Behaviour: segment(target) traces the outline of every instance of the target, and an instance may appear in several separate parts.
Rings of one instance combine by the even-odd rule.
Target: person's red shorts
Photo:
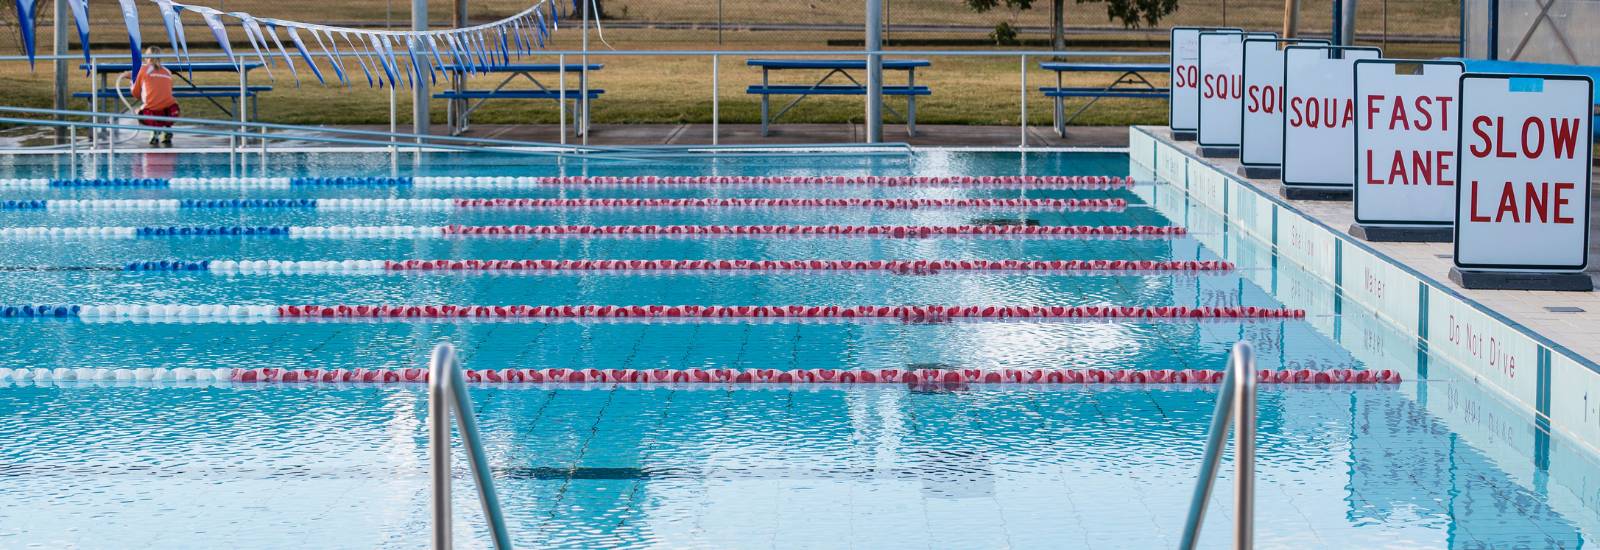
[[[175,104],[162,109],[141,109],[139,114],[143,116],[174,117],[181,117],[179,105]],[[140,124],[145,126],[162,127],[170,127],[175,124],[170,121],[141,120]]]

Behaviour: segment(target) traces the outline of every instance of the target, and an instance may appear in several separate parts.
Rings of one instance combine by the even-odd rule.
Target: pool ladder
[[[450,343],[440,343],[433,350],[430,363],[428,419],[430,434],[429,448],[432,503],[432,549],[437,550],[450,550],[453,544],[451,522],[451,434],[450,423],[451,409],[455,411],[464,448],[473,473],[495,550],[510,550],[512,546],[499,504],[490,469],[475,418],[472,403],[455,348]]]
[[[1233,348],[1220,389],[1193,498],[1178,550],[1194,550],[1217,473],[1230,423],[1234,430],[1235,475],[1234,550],[1247,550],[1253,547],[1254,481],[1256,419],[1256,362],[1252,346],[1246,341],[1239,341]]]

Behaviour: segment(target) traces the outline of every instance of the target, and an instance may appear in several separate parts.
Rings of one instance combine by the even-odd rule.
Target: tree
[[[1107,8],[1108,20],[1120,20],[1125,27],[1155,26],[1161,18],[1174,12],[1178,7],[1177,0],[1075,0],[1077,4],[1104,2]],[[961,0],[973,11],[981,13],[1002,6],[1010,10],[1017,11],[1031,9],[1035,0]],[[1058,51],[1065,50],[1065,44],[1063,20],[1064,14],[1064,0],[1050,0],[1051,4],[1052,49]]]

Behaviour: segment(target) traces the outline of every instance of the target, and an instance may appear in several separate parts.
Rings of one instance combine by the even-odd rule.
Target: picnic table
[[[863,71],[867,68],[865,59],[814,60],[804,59],[749,59],[746,65],[762,67],[762,84],[749,86],[747,94],[762,95],[762,136],[768,136],[769,126],[804,98],[811,95],[867,95],[867,87],[846,71]],[[915,104],[917,96],[931,95],[931,91],[925,86],[915,85],[915,68],[931,66],[928,60],[882,60],[883,70],[905,70],[909,78],[906,85],[883,85],[883,95],[907,97],[907,108],[904,117],[886,105],[886,110],[907,124],[908,135],[915,137]],[[809,85],[775,85],[770,83],[770,73],[777,70],[828,70],[816,83]],[[795,95],[799,96],[775,115],[770,116],[769,95]],[[843,76],[853,84],[825,84],[836,74]]]
[[[1040,69],[1055,71],[1057,81],[1055,87],[1039,87],[1046,96],[1054,99],[1054,126],[1058,135],[1065,138],[1065,126],[1101,98],[1109,97],[1152,98],[1163,99],[1170,98],[1170,88],[1158,88],[1148,81],[1142,73],[1160,72],[1170,73],[1170,66],[1166,64],[1136,63],[1088,63],[1066,62],[1039,62]],[[1110,85],[1103,87],[1063,87],[1062,75],[1067,72],[1103,72],[1120,74]],[[1091,97],[1090,101],[1070,116],[1064,116],[1064,99],[1068,97]]]
[[[454,76],[451,90],[432,96],[437,99],[447,99],[447,114],[451,135],[459,135],[469,127],[469,114],[489,99],[549,99],[561,101],[563,97],[574,101],[574,107],[569,107],[564,101],[560,107],[573,115],[575,135],[584,135],[589,127],[590,102],[606,91],[588,88],[585,69],[596,72],[604,67],[603,63],[580,64],[551,64],[506,64],[483,66],[441,65],[440,69]],[[570,72],[578,76],[578,88],[564,90],[549,88],[534,77],[534,73],[561,73]],[[472,72],[491,73],[506,73],[507,77],[492,89],[476,90],[465,88],[465,77]],[[505,89],[520,76],[531,82],[538,89]]]
[[[164,62],[163,67],[188,86],[182,86],[174,82],[173,93],[174,98],[203,98],[215,105],[231,120],[237,118],[238,109],[242,108],[241,99],[248,100],[249,120],[256,120],[258,112],[257,105],[257,94],[273,90],[271,86],[249,86],[248,81],[248,72],[265,65],[260,62],[243,62],[237,65],[223,62],[202,62],[196,63]],[[105,63],[92,65],[80,64],[80,70],[94,70],[99,79],[96,91],[74,93],[73,97],[90,98],[90,112],[116,112],[116,103],[119,91],[125,98],[131,96],[131,87],[112,87],[107,82],[111,75],[137,70],[129,63]],[[202,86],[195,84],[190,77],[194,73],[213,73],[218,72],[235,72],[240,74],[240,85]],[[230,99],[233,110],[223,106],[217,99]]]

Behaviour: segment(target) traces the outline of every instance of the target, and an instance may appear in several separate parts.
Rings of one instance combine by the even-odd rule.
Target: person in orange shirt
[[[158,56],[163,52],[159,46],[149,46],[144,52],[147,64],[140,68],[131,92],[143,102],[138,113],[144,116],[181,117],[179,107],[172,94],[173,76],[171,72],[164,68]],[[153,129],[149,144],[171,146],[172,133]],[[174,122],[164,121],[140,120],[141,125],[159,128],[170,128]]]

